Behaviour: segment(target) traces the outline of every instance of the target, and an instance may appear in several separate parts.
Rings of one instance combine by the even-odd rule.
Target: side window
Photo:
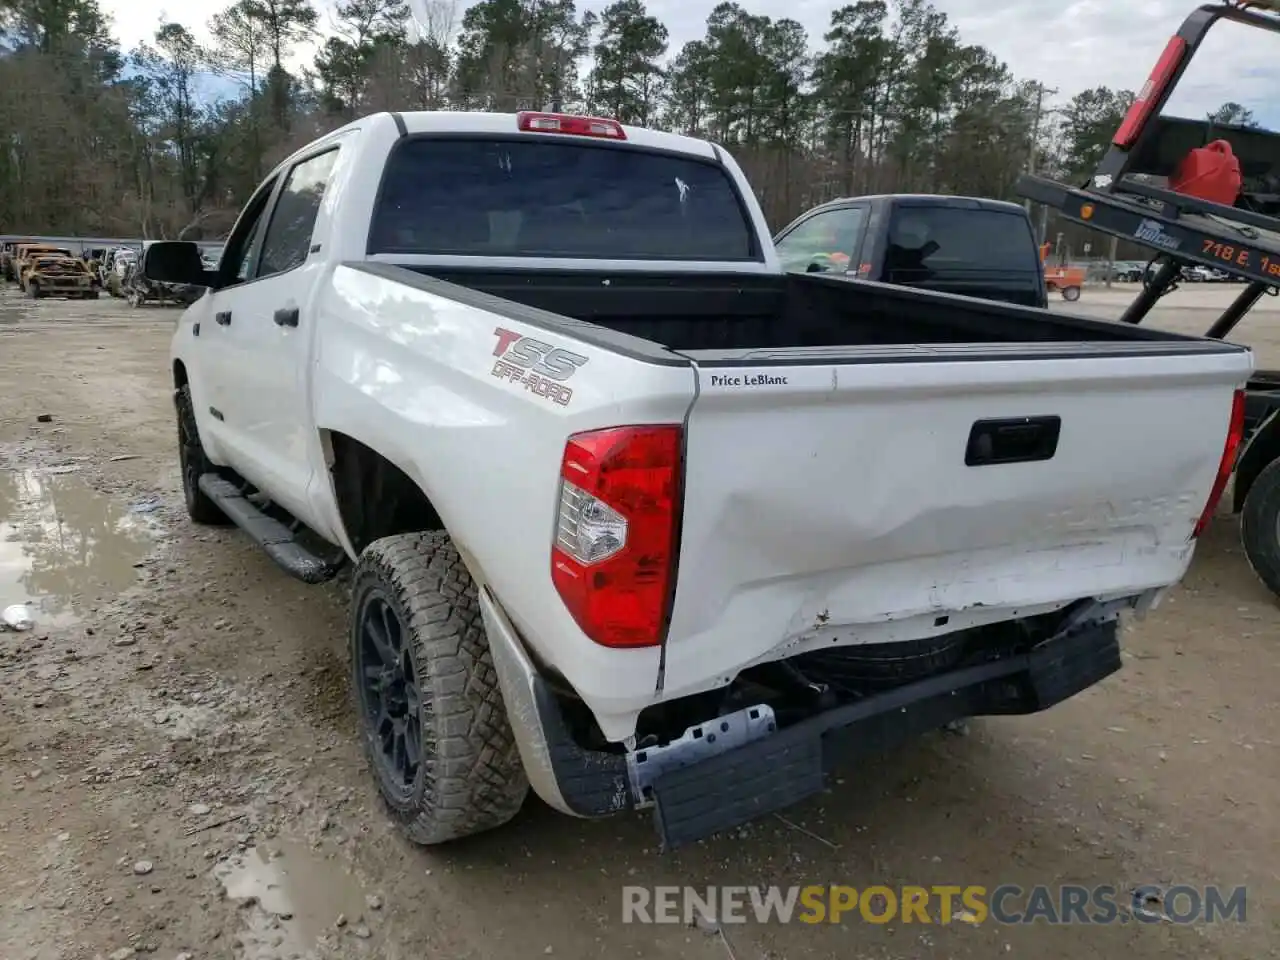
[[[776,247],[784,270],[798,272],[844,273],[850,269],[852,257],[856,255],[860,246],[867,219],[867,209],[864,205],[833,210],[818,214],[804,221],[778,240]]]
[[[326,186],[337,158],[338,150],[334,149],[303,161],[293,167],[281,191],[265,235],[263,250],[258,276],[267,276],[292,269],[302,264],[308,256],[313,232]]]
[[[276,180],[270,180],[260,186],[246,209],[246,215],[236,226],[226,245],[220,268],[222,276],[235,283],[246,282],[252,272],[253,254],[260,246],[260,238],[265,222],[265,215]]]
[[[252,253],[260,248],[261,235],[264,231],[266,222],[266,203],[258,212],[244,237],[244,245],[238,252],[238,260],[235,266],[235,275],[237,282],[243,282],[248,279],[253,260]]]

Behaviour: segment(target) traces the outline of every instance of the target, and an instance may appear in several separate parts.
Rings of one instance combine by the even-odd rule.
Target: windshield
[[[756,259],[753,229],[731,179],[719,164],[616,146],[548,140],[422,139],[402,141],[388,161],[370,235],[369,253],[664,260],[738,261]]]

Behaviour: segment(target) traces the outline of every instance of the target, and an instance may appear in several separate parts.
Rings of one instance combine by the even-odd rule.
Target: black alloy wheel
[[[196,424],[189,385],[183,384],[176,393],[175,402],[177,417],[179,463],[185,503],[190,518],[195,523],[213,526],[224,526],[230,523],[229,519],[216,504],[198,487],[201,474],[215,470],[205,456]]]
[[[357,615],[358,633],[356,673],[361,707],[371,742],[370,752],[380,778],[389,792],[406,796],[412,794],[417,783],[422,761],[421,695],[409,631],[395,608],[379,590],[367,594]]]

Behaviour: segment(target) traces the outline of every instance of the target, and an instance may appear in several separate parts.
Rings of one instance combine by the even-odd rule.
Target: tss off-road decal
[[[500,327],[493,332],[498,339],[492,354],[498,358],[491,372],[492,376],[522,385],[537,396],[547,398],[560,405],[567,407],[574,391],[563,383],[589,361],[587,357]]]

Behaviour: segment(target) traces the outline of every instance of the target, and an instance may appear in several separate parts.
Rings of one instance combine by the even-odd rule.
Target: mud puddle
[[[317,946],[336,942],[349,933],[367,936],[362,913],[369,907],[360,884],[335,861],[325,859],[300,842],[277,838],[268,843],[251,848],[217,865],[212,872],[229,899],[243,902],[249,907],[244,916],[245,928],[238,937],[247,954],[289,958],[310,957]]]
[[[64,627],[78,620],[75,603],[97,598],[110,599],[134,584],[137,571],[134,566],[146,556],[152,543],[147,520],[92,489],[78,473],[54,470],[0,471],[0,607],[27,602],[37,629]]]

